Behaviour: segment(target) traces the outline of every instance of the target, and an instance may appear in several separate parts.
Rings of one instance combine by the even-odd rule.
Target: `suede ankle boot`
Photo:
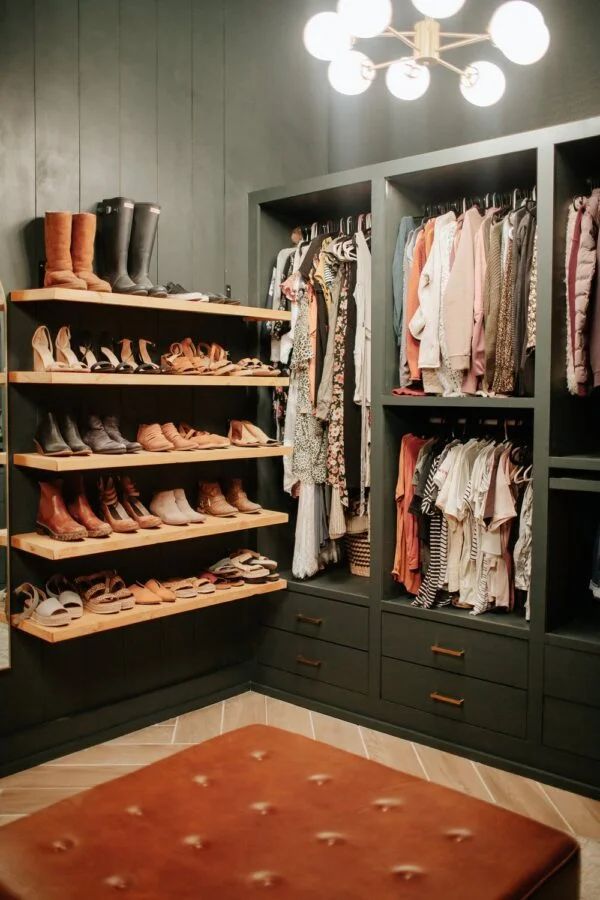
[[[91,538],[104,538],[112,533],[112,528],[108,523],[101,520],[94,512],[86,495],[83,478],[81,475],[76,475],[69,484],[68,501],[68,511],[74,520],[86,529],[87,536]]]
[[[73,215],[71,243],[71,256],[75,275],[86,283],[88,290],[98,292],[111,292],[111,287],[109,283],[99,278],[93,271],[94,247],[96,231],[96,215],[89,213],[78,213]]]
[[[227,502],[221,490],[220,485],[216,482],[201,482],[199,486],[198,511],[204,514],[217,517],[226,517],[235,516],[237,512],[236,508]]]
[[[46,212],[45,217],[45,247],[46,257],[44,287],[50,287],[87,290],[86,281],[74,275],[71,253],[72,223],[73,215],[69,212]]]
[[[236,478],[231,480],[227,490],[226,497],[227,502],[233,506],[238,512],[248,514],[257,514],[262,511],[262,507],[249,499],[243,487],[242,478]]]
[[[62,481],[58,480],[54,482],[40,482],[40,497],[36,524],[38,533],[47,534],[60,541],[75,541],[85,539],[87,535],[87,530],[74,520],[67,510],[62,493]]]

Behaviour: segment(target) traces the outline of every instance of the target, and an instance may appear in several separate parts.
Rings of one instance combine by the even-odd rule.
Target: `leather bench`
[[[15,900],[98,900],[121,895],[138,900],[209,900],[252,897],[256,892],[279,898],[382,900],[410,897],[414,900],[574,900],[578,897],[579,847],[571,837],[521,816],[308,739],[265,726],[250,726],[217,738],[57,804],[0,830],[0,897]]]

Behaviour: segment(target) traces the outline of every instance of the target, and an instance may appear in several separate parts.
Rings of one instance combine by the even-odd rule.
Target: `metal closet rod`
[[[300,230],[304,235],[308,234],[307,240],[312,234],[316,237],[323,234],[335,234],[339,233],[348,234],[352,234],[360,230],[368,230],[372,224],[372,214],[369,212],[352,216],[342,217],[338,219],[330,219],[324,222],[315,221],[310,225],[299,225],[293,230]]]
[[[514,188],[510,191],[490,192],[483,194],[477,194],[470,197],[464,196],[456,199],[439,202],[429,202],[424,205],[424,216],[433,216],[434,212],[438,215],[445,212],[453,211],[458,213],[461,209],[463,213],[474,206],[489,208],[496,206],[516,208],[517,204],[525,200],[537,202],[537,189],[535,185],[531,188]]]

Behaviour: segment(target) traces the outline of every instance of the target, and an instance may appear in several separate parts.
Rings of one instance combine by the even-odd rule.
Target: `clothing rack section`
[[[345,540],[351,572],[367,577],[370,563],[369,518],[371,406],[371,214],[362,214],[311,226],[310,231],[295,227],[287,246],[277,252],[270,274],[266,307],[291,310],[291,325],[273,324],[270,335],[270,362],[289,374],[290,388],[275,391],[273,405],[277,437],[293,454],[284,460],[283,490],[298,502],[291,569],[294,579],[307,579],[342,560]]]
[[[425,610],[449,608],[467,609],[472,617],[494,612],[530,616],[533,496],[533,463],[530,423],[520,418],[472,417],[459,416],[452,419],[438,416],[423,419],[419,430],[404,434],[401,439],[395,496],[397,512],[396,541],[393,576],[415,607]]]
[[[424,203],[423,216],[405,215],[400,220],[392,268],[395,335],[399,362],[399,386],[394,392],[400,395],[479,396],[533,396],[537,298],[537,188],[525,190],[517,188],[510,192],[503,191],[449,201]]]

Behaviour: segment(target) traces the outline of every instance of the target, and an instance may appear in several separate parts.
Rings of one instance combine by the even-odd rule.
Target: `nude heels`
[[[63,371],[70,368],[68,364],[64,362],[57,362],[54,358],[54,350],[51,336],[49,330],[46,325],[41,325],[35,331],[32,338],[33,360],[33,367],[35,372],[40,372]],[[81,370],[81,363],[77,368]]]

